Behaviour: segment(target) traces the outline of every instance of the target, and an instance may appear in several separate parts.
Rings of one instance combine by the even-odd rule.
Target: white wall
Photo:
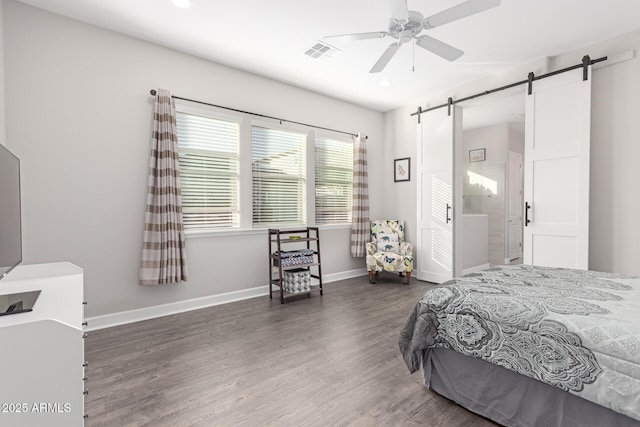
[[[635,49],[635,56],[632,60],[595,70],[593,74],[592,100],[590,201],[590,261],[590,269],[640,275],[640,224],[637,219],[640,208],[640,195],[638,191],[638,161],[640,157],[639,131],[640,107],[638,100],[640,93],[640,57],[640,30],[630,34],[576,53],[574,59],[582,53],[588,53],[594,58],[623,51]],[[568,60],[564,55],[557,63],[557,67],[564,67]]]
[[[5,73],[4,32],[4,0],[0,0],[0,144],[8,146],[6,143],[6,117],[5,110],[6,112],[5,99]]]
[[[509,141],[509,151],[510,151],[522,154],[524,157],[524,146],[525,136],[523,131],[519,125],[513,123],[509,123],[508,135]],[[508,163],[508,157],[507,160]]]
[[[416,197],[416,163],[417,159],[416,155],[417,139],[415,119],[409,119],[410,110],[413,106],[385,113],[384,134],[383,161],[377,165],[377,172],[372,165],[369,169],[369,177],[375,174],[382,178],[383,191],[385,202],[380,218],[406,220],[405,240],[415,245],[416,239],[416,212],[417,208]],[[411,160],[409,181],[394,182],[394,159],[409,157]],[[414,252],[414,264],[417,257]]]
[[[85,289],[88,317],[267,285],[267,233],[187,239],[190,280],[186,283],[155,287],[140,287],[137,282],[143,224],[153,99],[149,94],[151,88],[165,88],[180,96],[284,118],[368,135],[369,163],[377,164],[382,156],[383,118],[381,113],[247,73],[7,0],[5,6],[7,137],[10,146],[22,160],[23,176],[24,263],[71,261],[85,269]],[[364,258],[354,259],[350,256],[349,229],[322,229],[323,274],[334,275],[364,268]],[[372,216],[380,216],[382,211],[382,177],[371,176],[370,185]]]
[[[640,223],[636,220],[640,209],[640,197],[637,191],[637,164],[640,157],[640,145],[638,141],[638,119],[640,115],[640,104],[637,99],[640,92],[640,60],[637,55],[640,50],[640,30],[608,41],[557,57],[550,61],[546,59],[503,76],[496,76],[427,96],[418,100],[414,104],[385,113],[385,139],[389,144],[384,153],[390,157],[409,156],[416,159],[415,145],[407,144],[416,140],[416,117],[409,117],[419,106],[440,105],[449,97],[460,98],[524,79],[529,71],[538,74],[580,63],[583,55],[588,54],[593,58],[635,49],[636,57],[631,60],[595,70],[593,74],[591,148],[590,269],[629,274],[640,274],[640,264],[637,257],[640,252]],[[411,234],[415,229],[416,206],[410,202],[385,204],[385,215],[408,219],[408,235],[415,241]],[[384,185],[385,194],[397,201],[415,199],[415,180],[412,174],[412,182],[408,185],[398,186],[393,184],[393,180],[386,179]]]

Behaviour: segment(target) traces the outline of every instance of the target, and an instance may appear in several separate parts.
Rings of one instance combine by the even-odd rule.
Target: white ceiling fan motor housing
[[[391,37],[398,39],[401,43],[405,43],[409,41],[423,30],[423,15],[416,11],[409,11],[409,20],[400,20],[393,18],[390,19],[388,32]]]

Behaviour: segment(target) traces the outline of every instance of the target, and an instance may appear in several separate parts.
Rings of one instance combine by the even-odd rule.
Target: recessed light
[[[389,80],[382,80],[377,83],[381,86],[384,87],[390,86],[392,82]]]
[[[190,0],[171,0],[174,5],[181,8],[188,8],[190,5]]]

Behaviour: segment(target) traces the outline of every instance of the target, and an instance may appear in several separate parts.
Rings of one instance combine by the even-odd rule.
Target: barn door
[[[415,275],[418,279],[436,283],[441,283],[461,273],[462,236],[460,231],[462,224],[462,173],[460,167],[462,163],[462,110],[458,107],[438,109],[422,115],[418,125],[417,160],[418,179],[417,184],[417,225],[418,229],[416,243]]]
[[[588,269],[590,120],[591,79],[583,80],[583,69],[578,69],[533,82],[532,93],[526,95],[524,221],[524,263],[545,266]]]

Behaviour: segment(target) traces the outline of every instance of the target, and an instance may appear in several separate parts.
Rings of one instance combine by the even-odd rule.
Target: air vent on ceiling
[[[307,55],[312,58],[320,60],[329,58],[334,56],[341,52],[340,50],[328,44],[318,40],[315,44],[305,51],[305,55]]]

